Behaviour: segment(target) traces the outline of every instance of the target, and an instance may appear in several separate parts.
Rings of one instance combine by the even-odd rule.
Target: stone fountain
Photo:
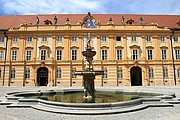
[[[92,65],[93,58],[96,54],[96,51],[91,50],[93,49],[91,45],[90,33],[88,33],[88,39],[86,45],[86,50],[84,51],[82,51],[82,55],[86,58],[86,63],[85,70],[81,71],[77,71],[73,74],[83,76],[84,90],[84,98],[95,98],[95,93],[94,80],[97,75],[103,75],[104,72],[101,70],[96,70],[96,72],[93,68],[93,63]]]

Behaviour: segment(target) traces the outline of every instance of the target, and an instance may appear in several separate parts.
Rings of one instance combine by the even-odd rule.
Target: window
[[[133,50],[133,56],[132,54],[133,60],[138,60],[138,50]]]
[[[4,42],[4,38],[0,37],[0,42]]]
[[[168,78],[168,69],[167,68],[163,68],[163,78]]]
[[[102,56],[102,60],[107,60],[107,50],[102,50],[101,52]]]
[[[62,50],[57,50],[57,54],[56,57],[57,55],[57,60],[62,60]]]
[[[106,36],[101,36],[101,40],[105,42],[106,40]]]
[[[160,36],[160,41],[163,42],[165,41],[165,36]]]
[[[162,59],[165,60],[166,58],[166,50],[162,50]]]
[[[148,60],[152,60],[152,50],[147,50],[148,56]]]
[[[154,78],[154,71],[151,67],[148,71],[149,73],[149,78]]]
[[[175,50],[176,58],[176,60],[180,60],[180,50]]]
[[[116,41],[121,41],[121,36],[116,36]]]
[[[177,69],[177,77],[180,78],[180,69]]]
[[[132,36],[132,41],[136,41],[136,36]]]
[[[72,60],[77,60],[77,50],[72,50],[71,52],[72,56],[71,54],[72,57]]]
[[[134,20],[133,19],[129,19],[129,21],[128,19],[126,23],[131,25],[134,24]]]
[[[13,49],[12,54],[12,60],[14,60],[15,61],[17,57],[17,51],[14,51]]]
[[[42,38],[42,42],[46,42],[47,41],[47,37],[43,36]]]
[[[11,78],[15,78],[15,69],[11,69]]]
[[[117,53],[117,60],[122,60],[122,50],[118,50],[116,51]]]
[[[32,51],[28,50],[26,52],[26,60],[31,60],[31,52]]]
[[[118,78],[122,79],[123,77],[123,71],[124,70],[120,69],[118,71]]]
[[[76,78],[76,75],[74,74],[76,70],[74,67],[72,70],[72,78]]]
[[[62,36],[58,36],[57,38],[57,42],[62,42],[63,37]]]
[[[18,37],[13,37],[12,40],[14,42],[18,42]]]
[[[77,41],[77,36],[72,36],[71,39],[73,41]]]
[[[32,37],[30,36],[27,37],[27,42],[32,42]]]
[[[174,42],[178,42],[178,36],[174,36]]]
[[[103,79],[104,78],[108,78],[108,73],[107,69],[104,69]]]
[[[0,61],[4,60],[3,59],[3,51],[0,51]]]
[[[25,72],[25,78],[30,78],[30,69],[26,69]]]
[[[41,50],[41,60],[45,60],[46,58],[46,50]]]
[[[61,69],[57,69],[56,74],[56,78],[61,78]]]
[[[151,41],[151,36],[146,36],[146,41]]]

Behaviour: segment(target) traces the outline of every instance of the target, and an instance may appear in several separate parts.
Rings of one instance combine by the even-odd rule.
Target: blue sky
[[[90,12],[93,14],[175,14],[180,15],[180,0],[0,0],[0,6],[1,4],[0,11],[0,15],[11,15],[38,14],[88,14],[86,13]]]

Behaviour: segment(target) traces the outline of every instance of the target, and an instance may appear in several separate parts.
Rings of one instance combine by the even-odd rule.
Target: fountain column
[[[93,51],[91,45],[90,33],[88,33],[88,39],[86,45],[86,50],[84,51],[82,51],[82,55],[86,58],[86,63],[85,70],[83,71],[77,71],[76,70],[75,75],[79,75],[83,76],[84,88],[84,97],[87,98],[95,98],[95,89],[94,80],[96,75],[102,75],[103,73],[103,71],[102,70],[98,71],[94,71],[92,61],[93,61],[93,57],[96,55],[96,51]]]

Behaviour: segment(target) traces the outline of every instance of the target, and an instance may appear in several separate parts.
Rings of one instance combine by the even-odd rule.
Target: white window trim
[[[62,60],[62,50],[56,50],[56,60]],[[60,51],[58,52],[58,51]],[[59,53],[59,54],[58,54]]]
[[[107,60],[107,52],[109,52],[105,49],[102,49],[101,51],[101,55],[102,59],[101,57],[102,60]]]
[[[31,60],[31,55],[32,51],[31,50],[27,50],[26,53],[26,60],[29,61]],[[29,55],[29,53],[30,53],[30,54]],[[30,59],[29,60],[29,58],[30,58]]]
[[[116,50],[117,60],[122,60],[123,55],[122,54],[122,49],[118,49]]]
[[[71,52],[71,60],[77,60],[77,50],[76,49],[72,49]]]

